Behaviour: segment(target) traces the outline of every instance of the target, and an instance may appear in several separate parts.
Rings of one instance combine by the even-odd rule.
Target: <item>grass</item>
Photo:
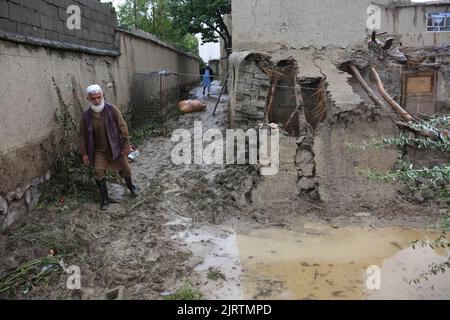
[[[133,130],[131,133],[131,143],[134,145],[140,145],[153,134],[154,134],[163,127],[159,124],[149,124],[151,125],[146,125],[145,127]]]
[[[73,150],[65,154],[59,154],[57,155],[52,168],[52,179],[41,187],[42,193],[40,200],[36,207],[38,209],[43,209],[53,205],[58,206],[64,205],[66,201],[66,198],[75,198],[75,200],[85,201],[96,200],[96,198],[98,191],[94,181],[92,168],[84,166],[82,163],[80,152]]]
[[[14,271],[0,277],[0,293],[10,292],[15,294],[18,288],[24,295],[35,289],[35,285],[39,285],[48,288],[49,284],[62,275],[64,271],[60,265],[60,261],[72,258],[83,252],[83,244],[78,241],[61,241],[51,237],[45,237],[40,237],[32,240],[36,243],[54,251],[55,256],[49,256],[32,260],[22,265]]]
[[[46,257],[30,261],[24,264],[11,273],[1,277],[0,280],[0,294],[9,291],[14,292],[21,287],[26,294],[36,284],[42,282],[48,282],[48,278],[56,274],[61,274],[63,271],[58,262],[64,257],[62,256],[53,256],[51,257]]]
[[[176,292],[172,294],[165,297],[164,300],[172,301],[197,300],[202,300],[203,296],[201,292],[198,289],[194,288],[192,284],[188,281],[186,281]]]
[[[227,281],[226,277],[219,269],[209,268],[209,271],[207,277],[210,280],[215,281],[224,280],[222,281]]]
[[[176,253],[176,258],[179,263],[180,263],[184,262],[188,260],[193,256],[193,252],[192,251],[188,251],[184,252],[185,251],[180,251]]]
[[[38,240],[40,244],[50,249],[54,250],[57,255],[62,255],[68,257],[78,256],[79,254],[83,252],[83,244],[76,240],[66,241],[62,241],[52,238],[45,238]]]

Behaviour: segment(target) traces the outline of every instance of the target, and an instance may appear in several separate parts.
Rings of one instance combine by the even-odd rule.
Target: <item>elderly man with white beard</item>
[[[101,198],[100,210],[106,210],[109,206],[109,202],[108,193],[105,176],[107,171],[117,171],[124,180],[133,197],[137,197],[139,193],[139,189],[133,184],[131,176],[131,170],[127,160],[127,157],[130,152],[130,137],[128,128],[121,112],[114,106],[105,102],[103,92],[99,85],[91,85],[86,89],[87,99],[90,103],[90,107],[82,113],[80,124],[80,149],[85,166],[94,166],[94,176],[100,192]]]

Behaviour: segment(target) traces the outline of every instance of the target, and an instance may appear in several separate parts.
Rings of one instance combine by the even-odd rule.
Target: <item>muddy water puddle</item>
[[[405,279],[416,279],[432,263],[440,263],[448,258],[449,252],[420,247],[412,248],[411,241],[424,238],[435,239],[438,235],[422,230],[371,229],[333,228],[320,225],[305,225],[303,232],[292,232],[276,228],[255,230],[245,235],[236,236],[239,251],[242,273],[241,279],[244,298],[249,299],[418,299],[450,299],[450,273],[434,277],[417,285],[410,285]],[[380,271],[380,282],[371,269],[368,275],[367,268],[375,265]]]

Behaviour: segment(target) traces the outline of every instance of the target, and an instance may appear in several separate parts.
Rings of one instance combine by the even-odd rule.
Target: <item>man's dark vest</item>
[[[117,123],[117,120],[115,116],[113,106],[106,103],[104,109],[106,113],[105,120],[106,129],[112,153],[113,161],[117,159],[121,156],[122,150],[122,140]],[[90,164],[91,162],[92,166],[95,162],[95,142],[93,125],[92,124],[91,109],[89,108],[82,115],[85,127],[88,131],[88,135],[86,143]]]

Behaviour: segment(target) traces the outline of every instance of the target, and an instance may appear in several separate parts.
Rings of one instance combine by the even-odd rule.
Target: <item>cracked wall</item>
[[[397,135],[398,131],[393,121],[391,110],[376,107],[366,100],[362,93],[355,91],[351,83],[352,77],[347,73],[338,69],[339,65],[348,58],[346,51],[320,50],[280,50],[270,55],[266,54],[266,60],[273,65],[288,58],[297,62],[298,66],[296,78],[298,82],[297,94],[301,95],[304,107],[302,116],[299,120],[299,132],[291,133],[295,138],[296,143],[282,141],[280,160],[282,164],[279,176],[265,178],[262,186],[256,189],[254,197],[267,203],[270,191],[279,186],[285,195],[282,199],[292,199],[292,189],[295,193],[298,199],[307,199],[320,202],[332,206],[337,210],[352,207],[356,210],[364,210],[373,206],[381,201],[388,203],[395,200],[396,192],[392,186],[369,181],[359,173],[361,169],[367,169],[385,171],[394,167],[399,156],[398,150],[376,150],[366,151],[352,149],[350,145],[361,145],[376,137]],[[318,83],[322,83],[326,105],[326,115],[321,121],[313,122],[308,114],[312,110],[317,107],[318,101],[314,99],[319,91]],[[239,95],[245,87],[237,80],[235,90],[231,90],[231,110],[237,106],[245,110],[247,105],[245,100],[235,99],[234,94]],[[254,127],[255,121],[238,121],[234,123],[243,129]],[[242,70],[246,70],[247,65],[252,65],[252,72],[259,66],[244,61]],[[262,113],[257,120],[263,122],[265,117]],[[314,89],[312,93],[304,89]],[[239,78],[246,77],[244,72]],[[285,98],[281,102],[290,100]],[[265,109],[261,104],[261,111]],[[297,182],[292,184],[293,178]],[[286,193],[286,188],[291,191]]]

